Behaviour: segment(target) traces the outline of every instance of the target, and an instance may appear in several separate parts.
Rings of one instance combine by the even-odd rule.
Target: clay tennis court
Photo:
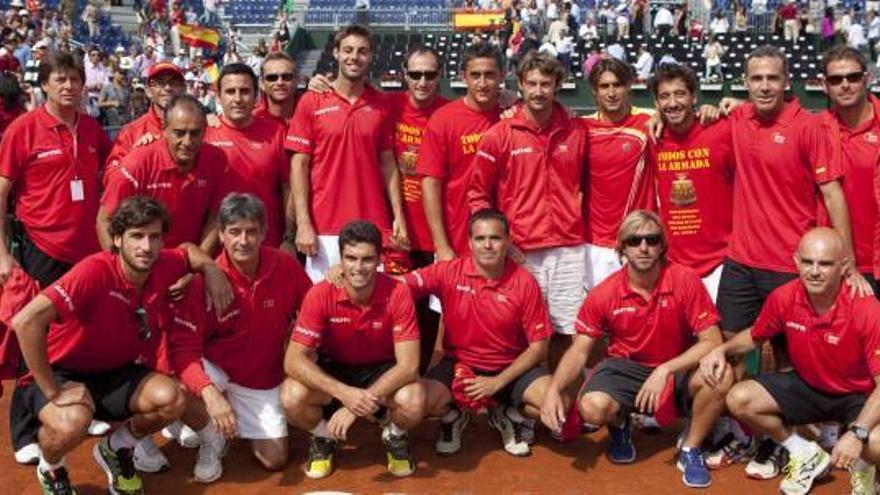
[[[306,437],[295,431],[291,437],[292,457],[287,470],[269,474],[258,467],[244,443],[233,444],[224,462],[224,477],[210,486],[193,483],[190,479],[196,451],[184,449],[156,435],[157,443],[172,463],[171,470],[161,475],[143,475],[147,494],[229,494],[252,493],[261,495],[302,493],[313,491],[340,491],[367,494],[385,493],[492,494],[546,493],[555,495],[585,493],[593,495],[709,493],[714,494],[778,494],[778,479],[761,482],[748,479],[739,465],[713,473],[713,486],[703,490],[685,488],[674,465],[674,444],[677,432],[671,430],[654,434],[634,433],[638,456],[636,463],[626,466],[614,466],[604,456],[606,433],[602,430],[572,444],[558,444],[541,431],[530,458],[513,458],[501,449],[499,435],[487,427],[485,417],[474,420],[465,432],[463,452],[453,457],[443,458],[433,452],[436,423],[430,420],[411,433],[411,441],[419,467],[411,478],[397,479],[387,474],[377,426],[365,423],[356,423],[351,441],[342,447],[337,458],[337,471],[327,479],[316,481],[306,479],[301,469],[306,457]],[[28,495],[40,493],[32,466],[19,466],[13,461],[8,432],[9,383],[5,383],[6,394],[0,401],[0,494]],[[68,470],[82,495],[106,494],[106,477],[92,459],[91,448],[95,441],[90,439],[68,457]],[[817,494],[849,494],[848,472],[836,471],[811,492]]]

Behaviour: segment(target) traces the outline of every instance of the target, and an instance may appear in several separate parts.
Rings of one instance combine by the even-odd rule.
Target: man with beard
[[[133,449],[139,438],[149,435],[178,418],[183,412],[185,401],[176,381],[139,363],[156,352],[161,333],[159,327],[167,312],[166,291],[190,268],[204,273],[207,287],[216,288],[228,284],[216,265],[194,245],[188,244],[173,250],[163,250],[163,236],[169,225],[168,213],[155,200],[138,197],[123,201],[110,222],[111,249],[87,257],[38,295],[13,318],[12,323],[32,380],[23,390],[26,408],[39,418],[41,452],[37,475],[44,494],[74,493],[65,466],[65,456],[81,442],[93,417],[109,421],[123,421],[122,425],[93,447],[94,457],[108,476],[111,492],[130,494],[143,493],[143,485],[133,466]],[[228,293],[216,310],[221,312],[229,302]]]
[[[261,117],[272,118],[287,126],[293,116],[297,101],[296,94],[298,82],[296,64],[290,56],[281,51],[273,51],[266,56],[261,66],[260,77],[260,89],[261,97],[253,112],[255,117]]]
[[[163,121],[166,107],[171,98],[184,93],[185,87],[183,74],[179,68],[170,62],[162,62],[152,66],[147,76],[147,95],[151,103],[149,110],[143,115],[134,121],[127,124],[119,131],[107,161],[107,168],[104,172],[103,185],[107,187],[121,160],[137,146],[146,144],[162,138],[163,132]]]
[[[686,486],[705,487],[712,483],[700,446],[723,410],[723,398],[733,382],[733,374],[727,371],[710,384],[696,371],[700,359],[722,342],[718,315],[700,278],[692,269],[665,260],[668,246],[661,219],[652,212],[638,210],[631,213],[621,222],[618,238],[618,253],[627,259],[627,264],[591,291],[581,309],[576,322],[577,335],[557,368],[542,405],[541,419],[551,430],[560,431],[568,412],[559,394],[581,374],[597,340],[608,335],[607,356],[595,368],[585,384],[577,403],[579,418],[591,424],[608,426],[610,439],[606,454],[611,462],[622,464],[634,462],[637,454],[632,440],[631,413],[655,414],[660,424],[673,422],[678,412],[692,411],[677,463]]]
[[[313,281],[321,280],[329,267],[338,262],[339,252],[335,247],[340,229],[350,221],[360,218],[373,222],[389,237],[393,246],[408,248],[409,242],[400,197],[400,177],[393,151],[393,118],[386,97],[367,83],[373,52],[373,43],[370,31],[361,25],[350,25],[335,35],[333,53],[340,67],[331,91],[323,93],[307,92],[299,102],[288,130],[285,147],[292,152],[290,177],[291,195],[287,210],[288,223],[296,226],[296,248],[307,257],[305,269]]]
[[[286,128],[275,119],[255,116],[254,107],[256,96],[257,78],[250,66],[234,62],[223,67],[217,79],[217,85],[222,112],[218,127],[208,127],[205,142],[222,150],[229,164],[228,184],[238,192],[250,193],[260,198],[265,206],[267,218],[265,240],[268,246],[275,248],[280,246],[284,237],[288,248],[293,250],[293,229],[285,225],[285,207],[289,194],[288,182],[290,174],[290,161],[284,149],[284,133]]]
[[[877,426],[880,421],[880,325],[880,304],[874,297],[859,297],[843,282],[852,268],[845,242],[838,232],[827,228],[815,228],[806,233],[801,240],[794,258],[800,276],[776,289],[769,296],[753,326],[710,352],[701,362],[701,373],[709,383],[730,372],[729,358],[736,358],[756,348],[758,344],[778,335],[785,339],[793,370],[759,375],[735,385],[727,395],[726,404],[732,414],[758,432],[768,435],[789,452],[789,464],[779,490],[784,494],[807,494],[815,480],[820,479],[833,467],[850,471],[853,495],[875,494],[875,466],[880,458],[880,446]],[[794,426],[835,420],[847,428],[834,446],[830,455],[819,445],[800,436]]]

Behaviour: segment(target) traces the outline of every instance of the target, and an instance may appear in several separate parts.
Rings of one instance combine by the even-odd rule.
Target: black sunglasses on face
[[[629,247],[633,248],[641,246],[642,242],[646,242],[648,246],[656,246],[661,243],[662,238],[660,234],[649,234],[651,235],[638,236],[640,235],[635,235],[628,237],[624,240],[624,244]]]
[[[138,336],[141,341],[146,341],[150,339],[151,335],[151,330],[149,326],[148,318],[148,314],[146,310],[142,305],[135,310],[134,315],[135,319],[137,320],[139,325],[138,332]]]
[[[427,81],[431,81],[435,80],[438,76],[438,71],[407,71],[407,77],[412,80],[416,81],[420,80],[424,77]]]
[[[836,86],[841,84],[845,80],[852,84],[862,81],[864,77],[865,73],[860,71],[851,73],[830,75],[826,76],[826,81],[831,85]]]
[[[285,73],[281,73],[269,74],[264,75],[264,79],[268,82],[272,83],[277,82],[279,78],[285,82],[291,82],[294,78],[294,74],[289,72]]]

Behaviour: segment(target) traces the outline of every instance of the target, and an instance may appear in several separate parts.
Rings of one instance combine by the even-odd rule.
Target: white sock
[[[317,426],[310,431],[311,434],[318,437],[327,438],[333,438],[329,431],[327,427],[327,420],[321,419]]]
[[[392,421],[390,421],[388,427],[389,425],[389,430],[391,434],[395,437],[400,437],[406,435],[407,431],[401,428]]]
[[[62,457],[57,463],[50,463],[46,461],[42,453],[41,453],[39,457],[39,462],[38,466],[40,471],[45,472],[49,472],[59,468],[65,466],[66,462],[66,458]]]
[[[121,449],[133,449],[138,442],[138,439],[133,436],[127,425],[124,424],[115,430],[109,437],[109,447],[114,451]]]
[[[793,433],[780,444],[787,449],[792,456],[802,457],[810,453],[812,449],[811,443],[796,433]]]
[[[207,425],[203,428],[197,432],[200,439],[205,442],[212,444],[218,444],[224,440],[222,435],[213,423],[209,421]]]
[[[444,423],[451,423],[457,419],[460,413],[458,409],[452,408],[440,418],[440,421]]]

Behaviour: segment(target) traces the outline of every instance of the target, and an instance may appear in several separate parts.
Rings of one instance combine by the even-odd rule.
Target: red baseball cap
[[[184,76],[180,68],[174,64],[169,62],[159,62],[151,67],[148,73],[147,81],[148,80],[152,79],[162,73],[169,73],[183,80]]]

